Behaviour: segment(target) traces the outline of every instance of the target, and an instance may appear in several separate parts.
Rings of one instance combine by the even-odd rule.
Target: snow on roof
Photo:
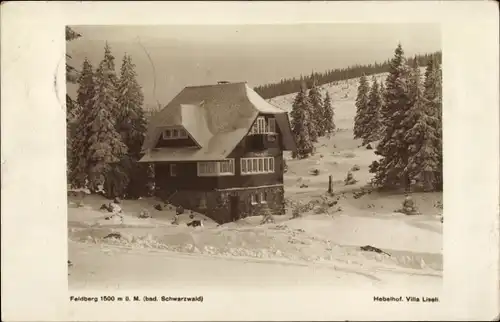
[[[142,148],[145,154],[140,162],[169,161],[221,160],[231,153],[249,131],[259,113],[281,115],[280,120],[288,119],[285,111],[270,104],[263,99],[245,83],[227,83],[212,85],[186,87],[152,120]],[[163,130],[170,126],[183,126],[201,148],[186,147],[154,149]],[[295,149],[295,144],[291,135],[288,122],[278,121],[278,127],[282,130],[285,149]]]

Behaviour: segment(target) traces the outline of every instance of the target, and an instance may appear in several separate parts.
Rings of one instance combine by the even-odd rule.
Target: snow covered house
[[[244,82],[236,83],[223,82],[216,85],[186,87],[162,110],[153,119],[144,142],[142,162],[153,163],[155,168],[155,184],[157,195],[173,204],[202,213],[220,223],[230,222],[247,216],[258,215],[268,211],[276,215],[284,214],[283,157],[283,150],[295,151],[296,146],[291,130],[288,116],[286,112],[268,103]]]

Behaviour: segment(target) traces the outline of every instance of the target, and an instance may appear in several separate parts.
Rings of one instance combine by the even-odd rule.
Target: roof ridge
[[[236,85],[247,84],[247,81],[242,81],[238,82],[234,82],[224,83],[213,84],[199,85],[195,85],[187,86],[184,88],[199,88],[210,87],[221,86]]]

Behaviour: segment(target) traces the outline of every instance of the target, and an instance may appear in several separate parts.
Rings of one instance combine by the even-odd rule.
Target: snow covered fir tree
[[[336,128],[334,118],[334,108],[328,91],[323,99],[319,88],[313,78],[311,83],[311,87],[308,92],[305,80],[302,83],[301,89],[295,97],[290,114],[292,127],[299,151],[292,156],[300,158],[306,158],[314,152],[314,143],[317,143],[319,137],[329,136],[333,135]]]
[[[373,182],[376,186],[386,189],[403,189],[407,191],[423,190],[428,191],[434,191],[442,189],[442,172],[440,165],[442,158],[441,113],[441,104],[438,93],[440,89],[438,69],[434,60],[430,60],[427,65],[423,94],[419,67],[415,59],[412,68],[407,63],[401,44],[399,44],[390,63],[390,71],[385,83],[384,103],[380,111],[381,121],[384,130],[375,152],[381,159],[372,163],[370,171],[375,174]]]
[[[303,83],[300,90],[295,98],[290,115],[292,131],[294,135],[297,147],[296,157],[301,158],[305,158],[313,153],[313,140],[311,136],[311,130],[315,133],[313,129],[314,125],[312,115],[311,117],[312,108],[307,92],[305,83]]]
[[[314,77],[312,84],[308,94],[311,107],[310,113],[311,117],[311,123],[312,125],[310,131],[311,140],[314,142],[318,142],[318,137],[324,136],[326,131],[324,121],[324,114],[323,103],[321,95],[317,86]]]
[[[143,97],[142,90],[136,79],[135,67],[130,56],[124,55],[119,78],[116,73],[114,58],[110,47],[107,43],[104,49],[104,56],[95,73],[89,59],[84,60],[78,81],[77,100],[78,114],[73,123],[74,131],[71,136],[70,151],[68,155],[68,182],[75,187],[86,187],[92,192],[103,190],[108,197],[129,197],[136,198],[147,195],[151,191],[152,170],[150,166],[137,163],[147,127],[146,117],[143,108]]]
[[[380,112],[382,108],[382,104],[383,100],[382,96],[377,79],[374,76],[372,79],[372,84],[369,95],[367,104],[364,112],[364,116],[357,120],[360,122],[359,126],[361,131],[360,136],[362,139],[362,145],[366,145],[372,142],[379,140],[381,136],[382,127],[380,119]]]
[[[354,126],[353,133],[355,139],[362,138],[364,131],[364,127],[366,122],[368,105],[369,98],[368,97],[370,88],[367,79],[365,75],[362,75],[359,80],[359,82],[355,106],[356,106],[356,115],[354,121]]]

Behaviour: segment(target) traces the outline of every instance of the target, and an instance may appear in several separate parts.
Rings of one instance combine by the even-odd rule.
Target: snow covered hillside
[[[314,155],[307,159],[295,160],[286,154],[288,170],[285,174],[285,196],[287,200],[287,214],[276,218],[276,223],[260,224],[262,217],[249,217],[237,222],[219,225],[200,214],[192,213],[195,219],[204,220],[204,227],[189,228],[186,223],[192,220],[190,211],[180,216],[180,225],[173,225],[174,209],[168,207],[161,211],[154,209],[159,200],[147,199],[122,201],[123,216],[105,219],[111,214],[98,208],[109,201],[98,195],[87,195],[83,198],[69,196],[68,216],[69,259],[73,265],[69,268],[69,284],[71,289],[92,288],[163,287],[170,285],[241,283],[256,285],[307,283],[323,283],[349,287],[367,285],[390,287],[402,283],[416,284],[439,288],[442,282],[442,193],[416,193],[412,196],[422,216],[407,216],[394,211],[401,207],[404,195],[374,192],[366,185],[371,178],[368,167],[376,157],[372,151],[360,146],[361,142],[353,139],[352,133],[358,78],[332,84],[322,85],[322,90],[330,93],[335,111],[335,120],[338,130],[332,138],[320,138]],[[272,104],[290,111],[295,94],[269,99]],[[350,169],[358,183],[346,186],[343,181]],[[333,176],[333,195],[326,194],[329,174]],[[293,209],[300,206],[304,210],[300,218],[292,218]],[[137,216],[146,208],[153,218],[142,219]],[[367,245],[382,249],[380,253],[360,249]],[[382,81],[386,75],[381,74],[376,77]]]

